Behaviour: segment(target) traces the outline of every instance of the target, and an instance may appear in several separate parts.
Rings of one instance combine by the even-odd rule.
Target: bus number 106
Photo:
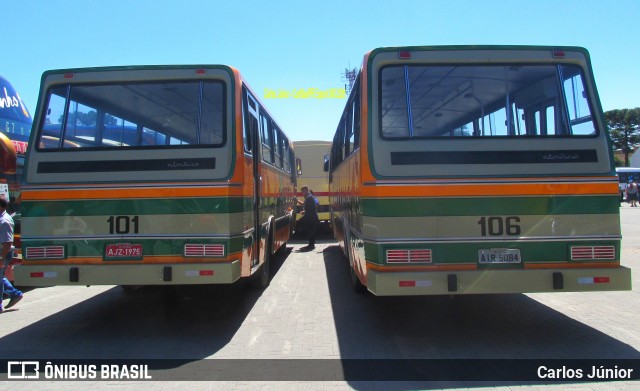
[[[139,232],[139,216],[110,216],[107,221],[109,224],[109,234],[127,234],[131,233],[138,234]]]
[[[521,228],[519,224],[521,218],[517,216],[499,217],[493,216],[491,217],[482,217],[478,222],[481,228],[481,236],[517,236],[521,234]]]

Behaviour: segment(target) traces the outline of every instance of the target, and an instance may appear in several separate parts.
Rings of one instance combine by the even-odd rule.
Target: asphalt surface
[[[0,314],[0,359],[81,360],[111,360],[180,359],[184,361],[169,362],[167,370],[181,381],[167,381],[160,371],[153,374],[155,381],[117,380],[89,382],[83,381],[0,381],[0,389],[11,390],[39,389],[155,389],[274,390],[287,389],[312,390],[378,389],[382,390],[478,388],[491,389],[526,389],[625,390],[640,389],[640,383],[635,382],[540,384],[523,381],[416,381],[410,382],[333,380],[330,375],[314,378],[316,366],[334,366],[344,359],[418,360],[535,359],[640,359],[640,276],[634,271],[640,269],[640,208],[631,208],[624,204],[621,209],[623,233],[622,263],[633,270],[633,291],[622,292],[485,295],[458,297],[376,297],[370,294],[356,294],[351,289],[347,264],[330,233],[326,231],[313,252],[297,252],[306,242],[292,239],[285,251],[273,260],[271,285],[263,291],[250,289],[247,285],[188,287],[145,287],[133,292],[110,286],[40,288],[27,291],[16,311]],[[206,372],[212,368],[207,359],[226,365],[240,365],[247,375],[231,380],[220,379]],[[252,373],[264,373],[254,382]]]

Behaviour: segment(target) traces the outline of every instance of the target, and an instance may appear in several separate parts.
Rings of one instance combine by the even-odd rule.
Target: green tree
[[[67,122],[70,124],[78,124],[87,126],[91,126],[97,124],[97,114],[95,110],[92,110],[87,112],[76,111],[69,114]],[[59,119],[59,123],[62,123],[63,119],[63,115],[61,115]]]
[[[105,125],[117,125],[118,123],[118,119],[115,117],[109,114],[106,114],[104,118],[104,121]]]
[[[624,166],[624,162],[620,160],[617,156],[614,156],[614,162],[616,167],[622,167]]]
[[[629,167],[629,156],[640,144],[640,108],[624,109],[611,110],[604,113],[606,122],[610,130],[610,133],[615,149],[623,152],[625,158],[624,165]]]

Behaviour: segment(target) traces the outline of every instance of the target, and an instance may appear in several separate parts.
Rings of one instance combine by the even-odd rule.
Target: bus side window
[[[334,146],[334,151],[333,166],[334,168],[340,165],[344,158],[344,120],[341,120],[338,126],[334,140],[333,144]]]
[[[285,141],[286,143],[286,137],[285,139],[284,134],[280,129],[279,134],[280,139],[279,146],[280,157],[279,160],[279,167],[285,170],[285,164],[284,162],[286,154],[286,146]]]
[[[351,103],[347,107],[349,110],[345,112],[344,122],[345,124],[344,154],[345,158],[350,154],[352,150],[353,134],[352,122]]]
[[[290,149],[289,142],[287,138],[283,135],[283,168],[285,172],[290,173],[291,171]]]
[[[263,160],[270,163],[274,163],[273,142],[273,127],[269,118],[261,112],[260,117],[261,126],[262,150],[262,156]]]
[[[251,153],[253,149],[252,148],[252,138],[250,133],[249,120],[249,116],[247,110],[243,109],[243,117],[244,139],[244,148],[245,152],[247,152]]]
[[[352,145],[352,149],[354,150],[358,149],[360,140],[360,104],[359,93],[357,92],[354,99],[353,106],[353,118],[352,122],[353,124]]]
[[[279,168],[283,168],[282,151],[282,134],[280,129],[274,126],[273,130],[274,130],[274,145],[275,165]]]

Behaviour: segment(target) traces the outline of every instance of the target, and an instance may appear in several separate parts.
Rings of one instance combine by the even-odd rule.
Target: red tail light
[[[38,247],[27,247],[24,253],[25,260],[34,260],[57,259],[65,259],[65,253],[64,246],[40,246]]]
[[[587,260],[615,260],[615,246],[576,246],[571,248],[571,260],[576,260],[580,261]]]
[[[223,244],[186,244],[184,247],[184,257],[224,257],[224,252],[225,252]]]
[[[396,249],[392,250],[386,250],[386,261],[389,263],[432,263],[432,251],[428,249],[413,249],[411,250]]]

